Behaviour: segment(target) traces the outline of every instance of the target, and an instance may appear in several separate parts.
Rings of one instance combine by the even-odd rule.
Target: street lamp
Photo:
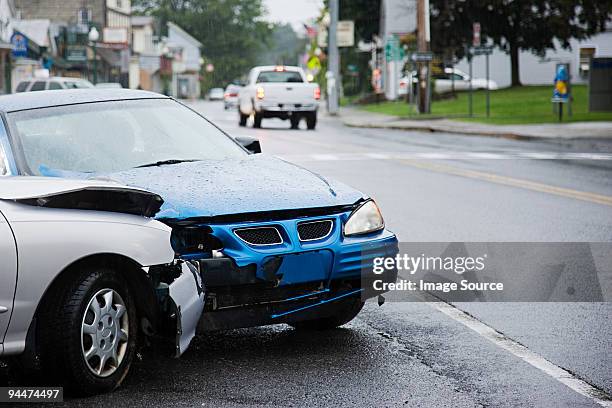
[[[92,44],[93,52],[94,66],[93,79],[93,83],[96,84],[97,82],[97,56],[96,43],[99,39],[99,33],[96,27],[91,27],[91,28],[88,34],[88,38],[89,40]]]

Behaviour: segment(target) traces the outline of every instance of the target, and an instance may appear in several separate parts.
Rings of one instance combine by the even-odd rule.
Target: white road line
[[[311,156],[313,160],[320,161],[336,161],[338,160],[338,156],[333,154],[312,154],[314,155],[309,155]]]
[[[545,373],[562,383],[574,391],[589,398],[598,404],[604,407],[612,407],[612,398],[604,392],[592,386],[586,382],[578,378],[566,370],[558,366],[519,343],[509,338],[500,332],[451,305],[443,302],[427,302],[427,304],[476,332],[481,336]]]
[[[545,152],[522,152],[500,153],[474,152],[371,152],[367,153],[362,153],[311,154],[285,155],[281,156],[287,160],[306,161],[327,161],[350,160],[356,161],[371,160],[423,159],[434,160],[451,160],[472,159],[495,160],[601,160],[605,161],[612,160],[612,153],[567,153]]]

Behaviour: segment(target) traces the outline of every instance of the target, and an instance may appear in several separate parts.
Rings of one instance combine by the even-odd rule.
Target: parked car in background
[[[252,69],[249,74],[247,84],[239,91],[239,126],[245,126],[249,115],[254,117],[254,127],[259,129],[263,118],[277,118],[290,121],[292,129],[297,129],[302,118],[306,119],[307,129],[312,130],[316,128],[318,104],[321,92],[318,84],[308,82],[305,73],[301,68],[293,66],[260,66]]]
[[[95,87],[98,88],[102,88],[119,89],[124,87],[119,83],[113,82],[101,82],[103,83],[99,83],[95,84]]]
[[[224,98],[224,90],[221,88],[212,88],[208,93],[208,99],[212,101],[215,100],[223,100]]]
[[[52,77],[48,78],[36,78],[29,80],[21,81],[17,86],[15,90],[16,93],[23,92],[34,91],[51,90],[72,89],[91,88],[95,87],[92,83],[84,79],[68,77]]]
[[[224,94],[224,109],[227,110],[232,108],[236,108],[238,105],[238,97],[241,86],[234,84],[229,84],[226,88]]]
[[[469,90],[470,86],[470,76],[464,72],[456,68],[445,68],[443,73],[432,74],[432,78],[434,81],[434,89],[436,93],[445,93],[450,92],[454,89],[456,91],[462,91]],[[414,71],[400,79],[398,93],[405,96],[409,87],[408,85],[411,81],[415,88],[418,81],[418,73]],[[487,89],[492,90],[498,89],[497,83],[493,80],[489,79],[487,83],[486,78],[472,78],[471,85],[473,90]]]
[[[183,353],[193,336],[204,304],[204,297],[199,276],[191,265],[175,261],[171,240],[171,228],[153,218],[164,201],[158,196],[145,190],[105,181],[36,177],[0,177],[0,357],[18,359],[22,370],[40,371],[55,384],[59,382],[73,394],[89,395],[114,390],[126,376],[138,347],[143,344],[144,336],[155,336],[169,343],[168,354],[177,356]],[[0,139],[0,160],[4,142]]]

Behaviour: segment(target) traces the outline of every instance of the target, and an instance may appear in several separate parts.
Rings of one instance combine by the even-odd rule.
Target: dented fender
[[[195,334],[198,323],[204,307],[205,299],[204,290],[200,275],[196,268],[189,263],[185,262],[181,264],[181,275],[170,284],[168,288],[170,298],[174,305],[176,316],[176,351],[175,356],[178,357],[183,354],[188,347]]]

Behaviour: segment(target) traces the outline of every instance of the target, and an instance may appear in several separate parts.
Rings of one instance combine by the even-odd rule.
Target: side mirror
[[[260,143],[258,139],[246,136],[239,136],[234,139],[252,154],[258,154],[262,152],[261,149]]]

